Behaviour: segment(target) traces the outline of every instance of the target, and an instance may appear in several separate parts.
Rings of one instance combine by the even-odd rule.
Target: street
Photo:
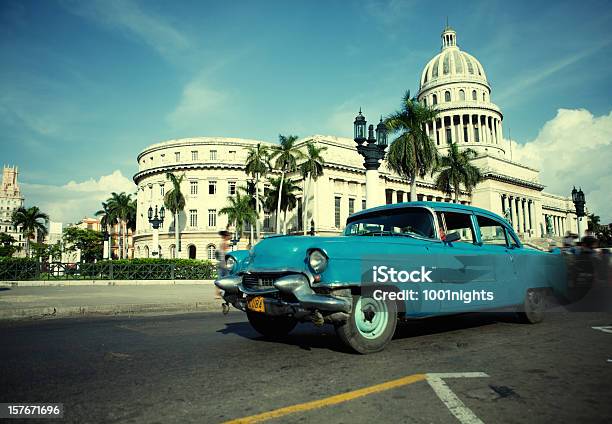
[[[540,422],[610,423],[612,410],[612,334],[591,327],[611,326],[612,314],[552,312],[541,325],[517,324],[510,316],[467,314],[400,324],[395,338],[384,352],[366,356],[350,353],[339,343],[331,326],[300,325],[283,341],[266,341],[251,329],[244,314],[234,311],[225,317],[220,313],[197,313],[148,317],[93,317],[1,323],[0,374],[1,402],[63,402],[66,422],[85,423],[218,423],[322,399],[321,404],[281,409],[270,422],[391,423],[459,423],[447,400],[433,389],[432,381],[421,375],[439,373],[482,373],[468,378],[446,376],[443,380],[468,414],[462,422],[509,423]],[[418,376],[390,386],[377,386],[366,394],[350,392],[413,375]],[[345,393],[347,398],[330,397]]]

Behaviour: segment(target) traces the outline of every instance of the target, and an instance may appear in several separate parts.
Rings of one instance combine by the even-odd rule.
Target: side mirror
[[[461,240],[461,237],[459,233],[457,232],[452,232],[447,234],[444,241],[447,243],[450,243]]]

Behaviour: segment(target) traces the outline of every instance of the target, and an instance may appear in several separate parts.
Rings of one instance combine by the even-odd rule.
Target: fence
[[[0,281],[54,280],[187,280],[205,280],[215,278],[216,272],[215,266],[211,262],[174,261],[150,263],[137,261],[104,261],[96,263],[42,263],[31,260],[15,260],[13,261],[0,261]]]

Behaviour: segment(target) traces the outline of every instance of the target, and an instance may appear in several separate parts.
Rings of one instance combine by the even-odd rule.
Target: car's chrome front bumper
[[[306,277],[301,274],[290,274],[277,278],[274,282],[272,287],[260,288],[256,290],[242,285],[242,276],[228,276],[215,281],[215,285],[223,291],[225,300],[240,310],[246,310],[246,297],[253,296],[263,296],[266,306],[266,314],[275,315],[292,315],[298,318],[310,315],[314,312],[319,312],[325,315],[338,313],[343,315],[351,313],[352,303],[350,295],[345,297],[316,293],[310,286]],[[292,295],[287,297],[297,301],[284,301],[282,294]],[[281,296],[269,296],[279,292]]]

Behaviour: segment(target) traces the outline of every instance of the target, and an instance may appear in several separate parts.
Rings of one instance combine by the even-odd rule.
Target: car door
[[[442,312],[464,312],[478,308],[487,303],[480,291],[491,286],[495,281],[493,268],[488,260],[482,256],[483,249],[478,243],[473,216],[472,212],[448,211],[438,211],[438,218],[442,225],[444,238],[453,233],[458,233],[459,240],[449,242],[445,241],[438,263],[441,279],[441,303],[440,307]],[[478,295],[473,294],[478,291]]]
[[[515,259],[514,244],[515,242],[508,227],[500,220],[480,214],[475,214],[475,223],[477,228],[478,244],[480,250],[482,259],[491,265],[491,283],[481,287],[493,296],[493,300],[488,300],[484,303],[490,307],[497,307],[506,306],[513,303],[510,298],[512,288],[516,285],[517,278],[516,269],[514,263]]]

